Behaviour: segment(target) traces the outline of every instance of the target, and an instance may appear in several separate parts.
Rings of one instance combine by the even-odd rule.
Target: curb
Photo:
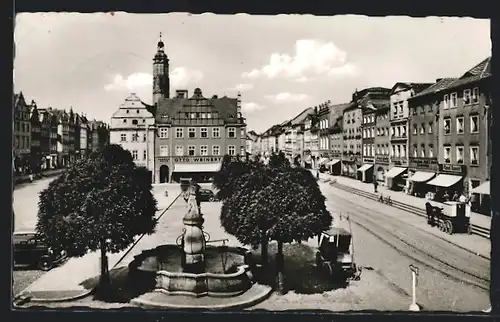
[[[89,295],[95,291],[95,287],[89,290],[85,290],[83,293],[76,295],[68,297],[58,298],[40,298],[32,297],[34,296],[29,294],[31,293],[26,291],[35,281],[20,292],[13,298],[13,302],[19,302],[24,303],[25,301],[29,302],[42,303],[54,303],[67,302],[80,299],[85,297]],[[126,251],[122,257],[108,270],[114,269],[129,253],[144,236],[145,234],[138,237]],[[155,220],[159,220],[166,212],[177,200],[181,194],[179,194],[162,212]]]
[[[225,305],[224,304],[216,305],[192,306],[194,305],[172,305],[168,303],[160,303],[149,301],[150,300],[135,299],[130,302],[133,305],[144,308],[169,309],[204,309],[202,310],[210,309],[215,310],[243,308],[247,308],[264,301],[269,298],[273,291],[271,287],[265,285],[259,284],[253,284],[255,285],[259,285],[265,288],[262,293],[255,296],[245,301],[240,301]]]

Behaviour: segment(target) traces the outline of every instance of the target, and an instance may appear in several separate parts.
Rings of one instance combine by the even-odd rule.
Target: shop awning
[[[340,160],[336,159],[334,159],[329,161],[324,165],[327,166],[332,166],[340,162]]]
[[[425,182],[429,180],[435,176],[435,173],[431,172],[427,172],[417,171],[409,178],[410,181],[417,182]]]
[[[364,172],[373,167],[373,164],[365,164],[361,166],[357,171],[359,171]]]
[[[452,186],[462,179],[462,177],[460,176],[444,174],[439,174],[437,177],[427,183],[431,185],[442,187],[448,187]]]
[[[317,165],[321,165],[325,163],[325,162],[329,160],[326,158],[320,158],[317,163]]]
[[[476,193],[486,195],[490,195],[490,181],[486,181],[472,190],[472,193]]]
[[[385,176],[388,178],[394,178],[398,176],[404,172],[405,170],[406,172],[406,168],[397,167],[393,167],[387,172]]]
[[[175,164],[173,172],[215,172],[219,171],[221,167],[221,163],[211,163],[209,164]]]

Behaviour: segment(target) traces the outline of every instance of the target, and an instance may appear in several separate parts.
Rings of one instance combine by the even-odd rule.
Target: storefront
[[[357,159],[353,157],[347,157],[341,161],[342,165],[341,164],[342,170],[342,174],[340,175],[356,179],[357,177],[357,172],[358,166]]]
[[[325,165],[325,164],[328,160],[328,158],[322,157],[320,157],[318,161],[316,163],[316,168],[320,170],[326,170]]]
[[[440,201],[447,201],[444,199],[451,199],[456,192],[459,195],[463,194],[464,190],[463,180],[465,176],[466,172],[466,168],[461,165],[439,164],[439,174],[435,178],[428,182],[428,185],[433,186],[435,194],[433,200]]]
[[[187,178],[195,180],[200,183],[211,182],[215,173],[219,171],[222,163],[222,157],[209,157],[187,156],[181,157],[157,157],[155,164],[155,182],[163,183],[168,182],[180,182],[180,179]]]
[[[373,181],[373,171],[374,165],[372,164],[363,164],[357,171],[357,179],[363,182],[367,182],[368,183]]]
[[[398,191],[402,191],[404,188],[406,184],[406,180],[404,179],[404,175],[407,171],[407,168],[399,167],[393,167],[387,172],[385,176],[388,189]]]
[[[339,159],[333,159],[329,161],[325,164],[325,165],[330,174],[335,175],[340,175],[342,171],[341,162]]]
[[[434,172],[417,171],[410,173],[408,179],[409,183],[408,188],[408,194],[418,197],[422,198],[426,196],[428,192],[433,190],[431,186],[427,185],[427,182],[433,178],[436,174]]]
[[[486,181],[475,188],[471,191],[471,204],[472,211],[481,213],[485,215],[491,216],[491,210],[490,187],[490,181]],[[472,199],[472,197],[474,194],[478,196]]]

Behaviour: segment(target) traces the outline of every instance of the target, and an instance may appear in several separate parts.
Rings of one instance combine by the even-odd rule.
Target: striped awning
[[[439,174],[437,177],[427,183],[430,185],[442,187],[451,187],[462,179],[462,176],[451,175],[445,174]]]
[[[410,181],[417,182],[425,182],[429,180],[436,175],[434,174],[436,173],[430,172],[416,171],[409,179]]]

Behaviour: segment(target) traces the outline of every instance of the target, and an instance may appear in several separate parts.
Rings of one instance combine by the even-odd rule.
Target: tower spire
[[[164,49],[164,42],[162,40],[162,34],[160,31],[159,36],[159,40],[157,44],[158,50],[159,51],[163,51]]]

